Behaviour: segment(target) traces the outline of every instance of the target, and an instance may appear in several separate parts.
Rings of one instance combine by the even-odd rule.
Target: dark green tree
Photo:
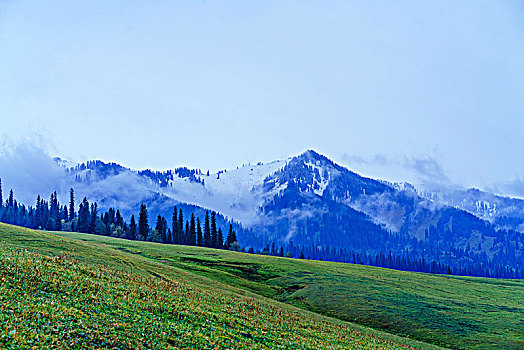
[[[194,246],[196,245],[197,238],[196,234],[196,225],[194,213],[191,214],[190,224],[189,235],[189,239],[188,244]]]
[[[74,189],[72,188],[71,187],[69,192],[70,194],[69,213],[69,221],[72,222],[75,217],[75,206],[74,193]]]
[[[190,221],[186,220],[184,238],[185,236],[184,244],[187,245],[189,244],[190,236],[190,229],[189,222]]]
[[[211,247],[211,239],[210,226],[209,211],[206,211],[204,226],[204,232],[203,236],[204,244],[205,247]]]
[[[178,211],[177,212],[177,208],[175,205],[172,217],[172,238],[171,243],[176,244],[180,244],[180,240],[178,219],[177,215]]]
[[[237,242],[236,234],[234,230],[233,231],[233,226],[231,223],[229,226],[229,230],[228,234],[226,238],[225,248],[228,249],[229,249],[231,245],[235,242]]]
[[[223,238],[223,233],[221,229],[221,228],[218,229],[217,240],[217,248],[222,249],[224,249]]]
[[[140,207],[138,226],[138,232],[139,238],[143,240],[147,240],[149,234],[148,213],[146,206],[143,202]]]
[[[130,221],[128,238],[132,240],[135,240],[136,238],[137,228],[134,215],[132,215]]]
[[[186,237],[184,229],[184,223],[182,209],[179,209],[179,213],[178,217],[179,223],[179,237],[180,237],[178,245],[179,244],[186,244]]]
[[[196,230],[197,228],[197,245],[199,246],[203,246],[203,238],[201,225],[200,220],[201,219],[197,218],[197,225]]]
[[[217,248],[217,234],[216,217],[216,213],[214,210],[211,214],[211,247],[216,248]]]
[[[95,233],[96,224],[98,217],[98,206],[97,202],[94,202],[91,206],[91,214],[89,228],[89,232],[91,233]]]
[[[78,232],[85,233],[89,231],[90,220],[90,216],[89,203],[86,197],[85,196],[82,202],[79,207],[78,214],[78,224],[77,226]]]
[[[155,229],[160,236],[161,241],[164,243],[168,242],[167,241],[166,235],[167,233],[167,225],[165,225],[166,221],[161,215],[158,215],[156,223]]]

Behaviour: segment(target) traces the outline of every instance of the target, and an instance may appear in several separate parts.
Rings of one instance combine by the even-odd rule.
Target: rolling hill
[[[213,249],[140,242],[86,234],[36,231],[0,223],[2,286],[2,333],[0,341],[14,348],[33,345],[78,346],[134,348],[174,347],[226,348],[243,344],[247,348],[400,348],[405,347],[432,348],[433,344],[453,348],[518,348],[524,345],[523,321],[524,285],[521,281],[435,275],[397,271],[367,266],[254,255]],[[427,342],[422,343],[359,326],[354,323]]]

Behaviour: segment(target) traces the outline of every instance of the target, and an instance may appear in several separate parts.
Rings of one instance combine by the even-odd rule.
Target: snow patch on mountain
[[[204,184],[191,182],[186,178],[174,177],[167,187],[157,188],[164,195],[179,201],[201,206],[215,210],[246,225],[256,222],[258,210],[267,198],[275,195],[275,191],[265,193],[261,185],[267,177],[285,167],[287,160],[278,160],[266,164],[260,163],[253,165],[245,165],[236,169],[201,176]]]

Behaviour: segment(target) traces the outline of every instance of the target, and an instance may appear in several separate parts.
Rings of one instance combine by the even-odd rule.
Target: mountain
[[[272,244],[285,246],[296,255],[305,251],[309,257],[343,261],[384,264],[390,267],[397,267],[419,261],[420,267],[431,262],[441,264],[430,268],[441,271],[447,265],[458,269],[467,266],[484,271],[500,263],[512,269],[521,269],[524,237],[520,230],[524,221],[524,201],[474,190],[448,192],[423,189],[409,184],[395,184],[361,176],[311,149],[299,155],[268,163],[249,164],[233,169],[211,173],[183,167],[165,171],[134,170],[115,163],[96,161],[74,164],[59,158],[54,158],[54,166],[63,170],[50,172],[56,178],[42,183],[59,184],[54,188],[45,189],[49,192],[56,190],[66,204],[69,187],[75,188],[78,203],[85,195],[90,201],[97,201],[103,211],[111,207],[118,208],[125,218],[138,213],[139,205],[145,203],[152,218],[159,214],[169,218],[175,205],[181,207],[185,213],[193,212],[202,219],[206,209],[217,211],[219,225],[233,219],[241,243],[244,247],[265,248]]]
[[[524,200],[520,199],[496,195],[488,192],[473,188],[465,190],[440,188],[433,188],[426,186],[421,186],[417,192],[420,196],[442,204],[459,208],[490,222],[501,228],[518,230],[524,233]]]

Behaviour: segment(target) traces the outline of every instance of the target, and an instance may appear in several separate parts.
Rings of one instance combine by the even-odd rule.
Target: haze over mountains
[[[133,170],[116,163],[108,163],[100,161],[90,161],[80,164],[57,158],[46,160],[33,153],[19,155],[30,167],[39,169],[31,175],[18,169],[2,169],[5,187],[14,187],[18,198],[30,205],[37,193],[45,196],[48,192],[57,190],[60,197],[67,198],[69,187],[74,187],[79,197],[87,196],[89,200],[98,201],[102,208],[117,207],[127,214],[136,211],[141,201],[154,206],[153,200],[160,201],[156,205],[160,211],[174,203],[187,203],[217,211],[247,226],[253,225],[260,221],[263,207],[276,195],[287,189],[291,180],[300,182],[302,191],[321,197],[328,197],[369,215],[374,221],[398,232],[408,219],[405,212],[399,212],[398,198],[400,194],[416,198],[417,206],[433,210],[449,206],[461,209],[503,228],[524,230],[524,200],[502,196],[476,189],[460,189],[429,186],[423,184],[395,183],[362,177],[312,150],[308,150],[301,155],[267,163],[246,164],[239,167],[208,174],[207,170],[180,168],[165,171]],[[20,160],[19,167],[27,167]],[[281,172],[289,164],[288,171]],[[301,169],[296,168],[297,163],[301,165]]]
[[[118,208],[125,218],[137,213],[141,203],[146,203],[152,219],[158,214],[169,218],[175,205],[202,216],[206,209],[217,211],[219,223],[233,219],[239,233],[239,241],[245,247],[261,248],[270,243],[289,246],[293,244],[309,251],[312,258],[328,258],[346,261],[347,255],[353,252],[402,256],[430,259],[443,264],[460,267],[466,263],[478,263],[482,269],[491,261],[520,269],[523,248],[524,200],[499,196],[475,189],[459,190],[432,189],[422,185],[415,186],[408,183],[394,183],[363,177],[311,149],[299,155],[267,163],[249,164],[215,173],[198,169],[178,168],[166,171],[132,170],[116,163],[93,161],[77,164],[57,158],[38,164],[42,170],[28,177],[27,172],[5,169],[0,171],[5,190],[14,187],[16,197],[31,206],[37,194],[44,196],[56,190],[60,198],[66,199],[69,188],[73,186],[78,200],[86,196],[89,201],[97,201],[101,209]],[[17,174],[24,174],[20,179]]]

